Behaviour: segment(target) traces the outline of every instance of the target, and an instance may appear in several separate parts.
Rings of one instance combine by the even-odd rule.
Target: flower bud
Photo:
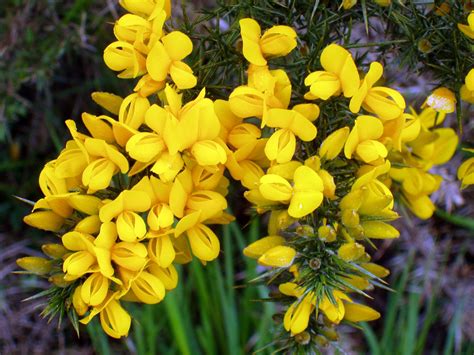
[[[60,244],[56,244],[50,243],[52,244],[43,244],[41,248],[44,253],[48,256],[55,259],[61,258],[67,253],[67,249],[62,245]]]
[[[47,274],[51,271],[52,267],[52,262],[44,258],[38,257],[28,256],[30,257],[24,257],[16,260],[17,265],[23,269],[37,275],[43,275]]]

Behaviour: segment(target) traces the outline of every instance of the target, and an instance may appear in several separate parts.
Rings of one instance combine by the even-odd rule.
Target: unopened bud
[[[341,219],[343,224],[347,227],[352,228],[356,227],[360,222],[359,215],[356,210],[352,209],[343,209]]]
[[[328,225],[325,225],[318,228],[318,235],[321,240],[328,242],[332,242],[336,240],[337,233],[334,228]]]
[[[339,336],[337,332],[334,328],[324,328],[320,330],[322,335],[331,341],[337,341],[339,338]]]
[[[319,335],[316,335],[314,339],[317,344],[322,347],[327,347],[329,343],[327,339],[323,336]]]
[[[17,265],[23,269],[38,275],[44,275],[50,272],[52,268],[52,264],[51,261],[44,258],[39,257],[35,257],[29,256],[31,257],[24,257],[16,260]]]
[[[297,233],[301,236],[314,236],[314,228],[308,225],[304,225],[297,227],[296,232]]]
[[[309,333],[305,331],[302,332],[295,335],[295,341],[300,344],[302,345],[306,345],[310,343],[311,337]]]
[[[427,39],[422,39],[418,41],[418,50],[423,53],[426,54],[430,53],[432,50],[432,46],[431,42]]]
[[[350,236],[357,240],[360,240],[364,238],[364,228],[359,224],[354,227],[351,227],[347,229]]]
[[[316,271],[317,270],[321,267],[321,260],[317,258],[314,258],[310,260],[309,263],[310,268]]]
[[[64,278],[65,274],[61,273],[60,274],[56,274],[49,277],[48,280],[51,284],[52,283],[57,286],[62,288],[66,287],[71,284],[71,281],[68,281],[64,280]]]
[[[41,248],[44,253],[48,256],[52,258],[57,259],[61,258],[68,252],[66,248],[63,245],[59,244],[52,243],[50,244],[43,244]]]

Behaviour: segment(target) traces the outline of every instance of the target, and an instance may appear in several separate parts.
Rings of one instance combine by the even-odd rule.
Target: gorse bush
[[[213,225],[230,223],[235,218],[225,210],[233,205],[228,196],[229,184],[239,184],[256,215],[268,217],[268,233],[246,247],[242,252],[266,268],[258,278],[272,289],[270,300],[282,305],[274,318],[282,332],[274,335],[279,350],[311,352],[337,340],[337,324],[376,320],[381,314],[371,306],[369,292],[374,286],[389,288],[384,279],[390,271],[370,260],[375,240],[397,238],[400,232],[390,223],[400,217],[395,206],[405,206],[418,218],[429,219],[436,209],[429,196],[439,188],[443,178],[429,171],[432,167],[447,163],[456,151],[459,137],[454,129],[442,126],[447,114],[456,112],[460,128],[464,119],[462,102],[474,103],[474,75],[471,51],[474,34],[474,14],[460,1],[433,5],[412,1],[289,1],[245,1],[222,3],[191,20],[183,9],[182,18],[173,22],[170,1],[121,0],[126,13],[113,24],[116,40],[104,49],[104,63],[122,79],[137,80],[132,93],[125,97],[105,92],[92,92],[92,99],[105,110],[103,115],[82,114],[83,129],[72,120],[65,121],[71,136],[57,158],[46,164],[38,179],[43,196],[24,220],[28,225],[58,234],[59,243],[42,245],[47,258],[27,257],[17,260],[20,267],[49,279],[52,287],[40,294],[49,298],[45,316],[68,315],[76,328],[98,316],[104,332],[117,339],[128,335],[132,319],[125,307],[128,302],[159,304],[179,282],[175,264],[187,264],[195,257],[205,264],[219,257],[221,246]],[[407,68],[431,75],[437,83],[420,108],[408,107],[398,83],[384,83],[384,62],[394,61],[403,79]],[[474,182],[474,161],[471,157],[460,166],[458,173],[464,187]],[[385,30],[380,41],[363,43],[363,31],[371,31],[375,22]]]

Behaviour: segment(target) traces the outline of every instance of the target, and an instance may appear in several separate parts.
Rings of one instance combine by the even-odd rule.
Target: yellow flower
[[[85,280],[81,287],[81,297],[84,303],[91,306],[97,306],[101,304],[105,299],[108,293],[109,287],[109,279],[105,277],[99,273],[93,273]]]
[[[84,142],[84,147],[88,154],[90,162],[84,170],[82,174],[82,183],[88,187],[88,193],[93,193],[97,191],[108,187],[113,176],[119,171],[125,173],[128,171],[129,167],[127,159],[120,153],[116,147],[108,144],[104,140],[93,138],[87,138]]]
[[[385,7],[390,5],[392,0],[374,0],[374,2],[381,6],[384,6]]]
[[[69,250],[74,252],[65,259],[63,265],[63,271],[66,273],[65,280],[74,280],[82,276],[87,273],[98,271],[98,267],[93,244],[94,238],[89,235],[77,232],[68,232],[62,236],[63,245]]]
[[[389,224],[381,221],[362,221],[361,225],[364,231],[364,235],[366,238],[377,239],[389,239],[398,238],[400,234],[398,230]]]
[[[338,250],[338,255],[342,260],[347,261],[351,261],[359,259],[360,257],[364,255],[365,251],[365,249],[361,244],[353,242],[347,242],[349,243],[344,243]]]
[[[147,222],[151,231],[158,231],[170,227],[174,221],[174,217],[169,204],[169,198],[172,185],[169,183],[165,183],[159,179],[153,176],[149,177],[145,176],[133,188],[134,191],[141,191],[145,192],[150,200],[150,206],[147,218]]]
[[[130,328],[131,324],[131,317],[127,312],[120,304],[118,300],[111,298],[107,304],[100,312],[100,319],[101,325],[104,331],[110,336],[114,338],[119,338],[128,336],[128,332]]]
[[[469,72],[466,76],[465,80],[465,84],[463,85],[462,86],[460,91],[461,99],[472,104],[474,104],[474,68],[469,71]]]
[[[350,9],[357,4],[357,0],[343,0],[341,5],[345,10]]]
[[[291,96],[291,83],[286,73],[282,70],[269,70],[268,67],[258,67],[251,65],[249,71],[248,85],[239,86],[233,90],[229,97],[229,102],[230,108],[233,114],[240,118],[257,117],[262,119],[262,126],[264,128],[266,112],[272,108],[287,108],[289,104]]]
[[[47,231],[57,232],[60,231],[65,222],[65,218],[59,215],[52,211],[47,210],[45,211],[40,211],[34,212],[24,217],[23,220],[25,223],[33,227]]]
[[[171,17],[171,0],[120,0],[119,2],[122,7],[126,10],[132,13],[140,16],[146,18],[152,17],[161,11],[165,11],[166,17]]]
[[[164,286],[166,290],[171,290],[177,287],[178,280],[178,274],[174,266],[172,264],[167,268],[163,268],[152,262],[150,262],[147,267],[147,271],[156,276],[160,279]]]
[[[278,201],[289,205],[288,212],[291,217],[300,218],[312,213],[322,203],[324,186],[323,181],[319,175],[312,169],[306,166],[300,166],[295,170],[293,178],[293,186],[284,178],[275,174],[268,174],[263,176],[260,181],[259,191],[264,198],[270,201]]]
[[[468,17],[467,21],[468,23],[467,25],[463,24],[458,24],[458,29],[468,37],[471,39],[474,39],[474,11],[471,11],[471,12]]]
[[[225,163],[227,158],[226,152],[218,140],[220,129],[220,122],[214,110],[214,105],[212,101],[205,97],[205,90],[202,90],[196,99],[182,106],[182,98],[175,90],[168,86],[163,90],[167,103],[164,108],[157,105],[152,105],[145,115],[145,122],[154,132],[162,137],[168,150],[168,154],[161,154],[152,168],[152,172],[158,173],[163,181],[171,181],[182,167],[183,162],[179,153],[188,149],[199,165],[211,166]],[[170,169],[170,162],[175,160],[179,161],[173,174],[166,176]],[[152,145],[149,149],[156,149]]]
[[[165,87],[166,83],[166,80],[160,81],[153,80],[149,73],[141,77],[134,88],[134,91],[140,95],[140,96],[145,97],[149,96],[161,90]]]
[[[287,282],[279,285],[279,289],[282,294],[299,298],[286,310],[283,323],[286,330],[291,332],[292,335],[298,334],[304,331],[308,327],[310,314],[314,311],[316,303],[314,292],[308,292],[304,298],[305,289],[292,282]]]
[[[130,294],[136,298],[140,302],[147,304],[155,304],[160,302],[164,299],[165,295],[165,288],[163,283],[160,278],[149,272],[144,271],[139,273],[138,277],[133,279],[130,284]]]
[[[123,190],[116,199],[105,204],[99,211],[99,215],[102,222],[109,222],[115,219],[116,221],[118,235],[122,241],[133,242],[144,237],[147,230],[145,222],[137,212],[144,212],[149,210],[151,202],[150,198],[144,191]]]
[[[124,98],[120,106],[118,117],[118,121],[135,130],[139,128],[144,122],[145,114],[150,107],[150,103],[146,97],[142,97],[136,93],[133,93]]]
[[[432,131],[422,130],[418,137],[414,140],[407,144],[413,155],[411,158],[418,163],[414,164],[425,170],[429,170],[434,165],[438,165],[443,164],[450,160],[455,152],[459,139],[455,131],[450,128],[439,128]]]
[[[383,125],[381,121],[375,117],[363,115],[357,118],[354,126],[347,138],[344,148],[344,153],[347,159],[351,159],[354,154],[360,159],[366,163],[373,164],[377,164],[387,156],[388,152],[385,146],[377,140],[383,135]]]
[[[182,60],[192,52],[193,46],[191,41],[187,35],[179,31],[174,31],[162,37],[159,41],[157,41],[151,49],[146,59],[146,67],[152,79],[158,82],[165,80],[168,74],[179,89],[188,89],[196,86],[197,80],[193,73],[192,69],[186,64]]]
[[[146,60],[143,54],[142,54],[135,49],[133,45],[124,41],[115,41],[105,48],[103,58],[105,63],[112,71],[120,71],[117,77],[126,79],[135,78],[146,73]]]
[[[280,245],[272,248],[268,250],[264,253],[258,258],[258,263],[264,266],[277,267],[287,267],[291,266],[293,262],[296,255],[296,251],[292,248],[284,245]]]
[[[361,106],[366,110],[377,115],[381,120],[390,120],[399,117],[403,112],[406,106],[403,96],[396,90],[386,87],[374,87],[374,84],[383,76],[383,68],[381,64],[377,62],[373,62],[370,66],[369,70],[357,91],[352,98],[349,105],[351,112],[358,113],[361,107]]]
[[[310,74],[305,78],[305,85],[310,87],[310,91],[304,97],[308,99],[319,99],[326,100],[332,96],[338,96],[342,92],[345,97],[352,97],[356,92],[359,87],[360,80],[357,68],[352,58],[351,53],[340,46],[335,44],[331,44],[324,49],[321,55],[321,64],[325,71],[317,71]]]
[[[296,46],[296,33],[291,27],[285,26],[274,26],[268,29],[262,36],[259,24],[254,20],[250,18],[246,18],[239,21],[243,45],[243,53],[245,58],[254,65],[263,66],[267,64],[266,58],[284,56],[291,52]]]
[[[474,157],[473,157],[464,161],[459,167],[457,172],[457,176],[460,181],[461,179],[461,188],[465,188],[466,186],[474,184]]]
[[[435,111],[445,113],[450,113],[454,112],[456,104],[456,99],[454,93],[450,90],[444,87],[441,87],[434,90],[431,95],[429,95],[422,107],[428,106],[434,109]]]
[[[149,45],[153,44],[156,40],[160,38],[162,33],[162,23],[158,25],[158,21],[156,21],[157,25],[152,27],[152,23],[137,15],[131,14],[126,14],[117,20],[114,26],[114,33],[117,39],[132,44],[134,48],[142,53],[147,54],[149,50]],[[164,17],[162,19],[164,23]]]
[[[270,109],[266,118],[266,125],[270,127],[281,128],[274,133],[272,135],[267,142],[265,148],[265,154],[269,160],[276,160],[278,164],[289,162],[293,157],[296,147],[296,136],[304,141],[311,141],[317,136],[317,129],[307,118],[296,110],[274,109]]]
[[[256,259],[260,257],[268,251],[274,247],[283,245],[285,240],[280,236],[274,235],[272,236],[268,236],[261,238],[244,248],[243,253],[245,256],[250,257]]]
[[[403,168],[399,169],[393,168],[390,171],[390,176],[396,181],[402,182],[403,196],[407,205],[416,216],[422,219],[427,219],[431,217],[435,209],[434,203],[430,200],[429,195],[439,189],[442,179],[440,176],[430,174],[419,169],[413,168]]]

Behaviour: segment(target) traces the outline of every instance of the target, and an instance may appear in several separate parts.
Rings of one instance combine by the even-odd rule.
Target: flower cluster
[[[455,94],[442,86],[427,97],[420,113],[408,109],[403,95],[393,88],[382,85],[384,68],[377,60],[364,67],[347,49],[335,43],[325,46],[319,56],[319,68],[298,78],[305,92],[294,90],[294,79],[279,62],[299,45],[296,30],[280,24],[262,31],[258,22],[250,18],[239,19],[243,65],[247,65],[246,77],[222,99],[207,98],[205,87],[193,98],[185,100],[199,81],[185,60],[194,51],[190,37],[179,31],[169,32],[164,22],[172,15],[169,0],[121,0],[121,6],[129,12],[117,20],[114,26],[115,41],[104,50],[104,62],[123,79],[138,79],[132,93],[125,97],[96,91],[91,98],[108,113],[100,115],[82,114],[82,122],[88,133],[81,133],[73,120],[65,121],[71,136],[57,158],[44,166],[38,181],[44,196],[24,219],[27,224],[57,234],[62,242],[42,246],[49,259],[32,257],[19,259],[19,266],[48,277],[55,287],[69,289],[64,304],[72,304],[73,311],[85,325],[98,314],[105,333],[116,338],[127,336],[132,321],[123,302],[159,303],[179,282],[175,265],[189,263],[194,256],[204,264],[219,257],[220,242],[211,225],[230,223],[234,218],[226,212],[229,177],[243,185],[244,195],[258,214],[268,216],[268,233],[242,251],[267,269],[263,277],[275,289],[275,299],[286,307],[280,319],[290,341],[306,344],[334,340],[336,324],[376,320],[381,314],[361,301],[374,286],[383,286],[389,270],[371,261],[370,248],[375,248],[374,240],[398,238],[399,232],[391,223],[400,216],[394,209],[396,198],[422,220],[431,217],[435,208],[429,196],[439,188],[443,178],[430,172],[432,167],[450,161],[459,141],[453,129],[440,127],[446,116],[457,108]],[[464,186],[474,183],[474,159],[462,163],[458,175]],[[474,73],[471,69],[458,93],[464,100],[473,103]],[[345,10],[355,5],[356,1],[343,1]],[[471,29],[460,24],[459,29],[469,36]],[[374,1],[386,7],[391,1]]]
[[[280,69],[270,70],[266,65],[258,67],[252,62],[253,56],[243,53],[249,62],[248,85],[236,88],[229,98],[230,109],[235,116],[243,118],[256,117],[260,120],[253,126],[246,126],[247,140],[253,139],[253,147],[261,147],[256,159],[246,162],[247,169],[234,176],[248,190],[245,195],[259,213],[270,213],[268,235],[249,245],[244,251],[245,255],[257,259],[259,264],[273,268],[268,279],[279,285],[279,292],[290,299],[283,321],[284,328],[300,340],[321,337],[326,333],[328,323],[371,321],[381,316],[377,311],[352,299],[350,293],[363,294],[375,284],[383,283],[382,278],[388,275],[388,270],[372,262],[364,244],[373,245],[370,240],[397,238],[400,233],[389,223],[399,217],[394,210],[394,192],[401,196],[406,205],[420,218],[429,218],[435,209],[428,196],[440,187],[441,177],[428,172],[434,165],[446,163],[454,153],[458,140],[454,130],[447,128],[435,128],[454,107],[454,103],[431,98],[426,101],[446,105],[436,110],[429,106],[420,115],[407,113],[405,101],[399,92],[391,88],[376,85],[383,74],[383,66],[377,62],[371,63],[368,71],[362,79],[351,54],[340,45],[332,44],[322,50],[320,61],[322,69],[310,73],[303,82],[309,89],[302,99],[328,104],[332,100],[348,107],[338,124],[314,103],[306,102],[291,106],[291,85],[285,72]],[[271,128],[268,140],[259,144],[261,133],[257,126]],[[318,126],[326,126],[325,137],[318,138]],[[245,49],[247,29],[240,23]],[[241,150],[237,147],[232,154],[239,157]],[[268,161],[261,161],[262,150]]]
[[[221,125],[212,100],[205,98],[205,89],[193,100],[183,103],[181,89],[193,87],[196,81],[190,69],[182,60],[192,49],[191,40],[179,31],[164,33],[163,24],[169,13],[169,3],[124,0],[121,5],[131,13],[124,15],[115,23],[114,32],[118,40],[106,48],[103,59],[111,69],[121,71],[118,77],[133,78],[143,74],[133,93],[124,98],[109,93],[97,92],[92,94],[92,99],[109,113],[99,116],[83,113],[82,121],[89,134],[80,133],[72,120],[65,121],[72,137],[56,159],[47,163],[40,175],[39,182],[44,198],[35,203],[32,213],[23,219],[28,225],[59,234],[62,243],[44,245],[43,249],[53,260],[32,258],[20,259],[19,264],[25,268],[50,274],[50,281],[61,287],[70,287],[72,305],[84,325],[98,314],[105,333],[116,338],[127,335],[131,324],[131,317],[121,305],[124,301],[154,304],[163,300],[167,291],[176,287],[179,277],[173,264],[190,262],[193,256],[205,263],[216,258],[220,250],[219,240],[209,225],[229,223],[234,218],[225,213],[228,180],[224,175],[224,164],[227,160],[225,145],[220,138]],[[178,90],[168,83],[168,73]]]
[[[469,185],[474,185],[474,156],[466,160],[459,166],[458,173],[458,177],[461,182],[461,187],[464,188]],[[474,104],[474,68],[471,68],[464,79],[464,83],[461,87],[460,91],[460,95],[461,99],[471,104]],[[471,11],[467,19],[468,25],[462,24],[458,24],[459,29],[466,37],[470,39],[474,39],[474,11]],[[474,149],[464,149],[470,153],[474,153]]]

